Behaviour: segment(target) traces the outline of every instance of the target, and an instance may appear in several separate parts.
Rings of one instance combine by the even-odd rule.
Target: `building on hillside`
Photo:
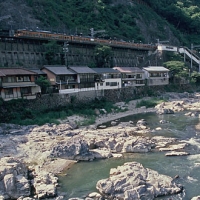
[[[143,69],[145,73],[145,77],[147,81],[147,85],[149,86],[158,85],[165,85],[169,84],[169,71],[168,69],[161,66],[147,66],[149,67],[144,67]]]
[[[33,99],[37,97],[41,92],[40,86],[36,85],[35,82],[35,75],[37,74],[29,70],[22,68],[0,68],[0,96],[3,100],[7,101],[8,100],[22,98],[29,99]]]
[[[144,86],[145,84],[145,78],[144,71],[141,69],[137,67],[115,67],[112,69],[118,70],[121,74],[122,87],[133,86]]]
[[[89,66],[69,66],[68,68],[73,71],[73,72],[77,74],[77,78],[78,88],[81,89],[85,89],[87,90],[96,88],[95,87],[95,77],[96,73],[93,69],[88,67]]]
[[[64,65],[44,65],[42,69],[41,70],[48,75],[47,76],[47,77],[51,84],[54,90],[60,90],[76,88],[78,87],[77,77],[77,73],[68,68]]]
[[[96,73],[95,80],[95,89],[97,90],[112,89],[116,89],[121,88],[121,76],[120,72],[111,68],[92,68],[97,74]]]

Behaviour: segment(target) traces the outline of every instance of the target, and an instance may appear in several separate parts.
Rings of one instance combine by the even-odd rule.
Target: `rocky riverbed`
[[[123,102],[115,104],[128,110],[122,113],[118,113],[106,114],[99,116],[94,125],[87,127],[76,127],[75,121],[80,121],[83,119],[79,116],[72,116],[59,125],[52,124],[48,124],[41,126],[22,126],[10,124],[0,124],[0,136],[1,140],[0,149],[0,164],[1,168],[0,191],[0,199],[18,199],[22,200],[48,198],[59,200],[65,198],[57,193],[57,188],[59,185],[57,175],[65,169],[70,167],[75,163],[82,160],[87,161],[98,159],[123,156],[124,153],[142,153],[152,151],[166,151],[166,156],[188,156],[186,148],[189,143],[174,138],[158,137],[147,137],[146,135],[152,131],[148,126],[148,122],[142,119],[135,123],[131,122],[125,123],[116,123],[118,118],[143,112],[156,112],[159,114],[173,114],[173,113],[187,110],[186,116],[191,117],[199,117],[200,106],[198,93],[189,97],[187,93],[181,94],[168,93],[169,101],[161,104],[152,109],[140,108],[135,107],[137,101],[132,101],[127,104]],[[97,184],[98,193],[92,193],[86,199],[103,199],[107,198],[124,199],[153,199],[157,196],[159,196],[181,192],[182,186],[174,183],[173,178],[162,175],[150,169],[147,169],[138,163],[127,163],[116,169],[111,169],[109,178],[105,180],[100,180]],[[97,130],[97,126],[107,121],[111,121],[113,126]],[[167,122],[161,120],[160,124]]]

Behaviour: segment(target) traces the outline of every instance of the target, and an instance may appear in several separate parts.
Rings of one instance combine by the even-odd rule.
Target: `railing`
[[[80,92],[85,91],[92,91],[96,89],[93,87],[90,88],[81,88],[67,89],[59,90],[59,93],[62,94],[67,94]]]
[[[189,49],[184,47],[183,48],[179,48],[179,53],[184,53],[189,57],[195,62],[198,64],[200,63],[200,58]]]

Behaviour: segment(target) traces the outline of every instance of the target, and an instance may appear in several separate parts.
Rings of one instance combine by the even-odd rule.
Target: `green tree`
[[[174,83],[176,80],[179,81],[182,79],[188,79],[189,77],[188,67],[186,66],[184,62],[180,61],[170,61],[163,63],[164,66],[170,70],[171,78]]]
[[[42,76],[41,76],[34,82],[41,87],[41,92],[44,93],[42,94],[47,93],[48,89],[49,88],[51,84],[50,84],[49,80]]]
[[[45,57],[47,61],[48,65],[61,64],[61,60],[59,56],[61,53],[62,55],[62,50],[61,46],[55,41],[53,40],[51,41],[47,42],[49,43],[43,44],[43,45],[45,49]]]
[[[195,71],[191,74],[192,81],[198,85],[200,84],[200,73]]]
[[[99,67],[103,68],[108,67],[112,67],[111,57],[112,55],[112,51],[111,47],[105,45],[101,46],[103,45],[100,45],[96,47],[95,50],[95,54],[96,66]]]

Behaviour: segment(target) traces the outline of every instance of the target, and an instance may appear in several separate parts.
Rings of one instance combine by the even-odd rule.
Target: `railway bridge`
[[[49,64],[45,56],[47,51],[44,44],[47,44],[49,41],[54,40],[62,47],[67,43],[67,48],[68,50],[65,55],[67,56],[67,63],[70,65],[84,65],[93,66],[95,63],[95,47],[98,45],[105,45],[111,47],[112,53],[110,56],[111,66],[139,66],[146,59],[155,52],[157,46],[142,44],[130,43],[122,41],[114,41],[102,39],[82,37],[78,36],[67,36],[62,34],[54,33],[50,33],[46,31],[37,32],[20,30],[22,31],[9,32],[11,34],[0,34],[0,66],[5,67],[15,67],[36,68],[40,68],[44,65]],[[62,52],[57,52],[55,60],[60,60],[61,62],[56,64],[64,64],[61,58],[65,54]]]

